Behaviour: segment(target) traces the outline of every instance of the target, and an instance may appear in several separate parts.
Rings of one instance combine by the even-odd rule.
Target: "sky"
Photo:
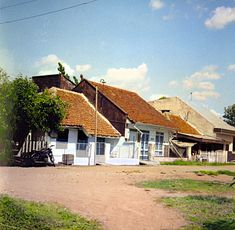
[[[235,0],[119,0],[98,0],[94,1],[86,0],[56,0],[52,1],[40,0],[0,0],[0,65],[10,76],[15,77],[20,74],[29,76],[58,73],[57,68],[58,62],[62,62],[68,75],[79,77],[81,73],[85,78],[97,81],[104,79],[107,84],[135,91],[147,100],[153,100],[163,96],[178,96],[187,102],[191,100],[195,103],[204,105],[216,113],[223,114],[224,108],[235,103]],[[66,8],[75,5],[79,6],[51,14],[11,23],[7,22]]]

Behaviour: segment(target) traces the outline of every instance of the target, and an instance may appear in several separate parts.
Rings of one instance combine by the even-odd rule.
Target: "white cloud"
[[[208,99],[209,98],[218,99],[216,98],[220,97],[220,94],[214,91],[204,91],[198,92],[200,91],[196,91],[192,93],[192,95],[193,99],[201,101],[204,101]]]
[[[91,65],[87,64],[83,65],[76,65],[76,67],[75,68],[78,73],[83,73],[89,71],[91,69]]]
[[[93,78],[92,80],[99,81],[101,78],[104,79],[107,84],[129,90],[134,91],[141,94],[145,92],[150,89],[149,80],[147,76],[148,69],[147,64],[143,63],[137,67],[131,68],[109,68],[104,76],[98,77]]]
[[[228,66],[227,70],[233,72],[235,71],[235,64],[232,64]]]
[[[199,80],[204,80],[208,79],[213,80],[220,79],[221,77],[221,75],[217,72],[215,71],[219,68],[217,66],[212,65],[204,67],[201,71],[198,71],[192,74],[189,78],[192,78],[190,79],[201,81]]]
[[[164,7],[165,4],[164,3],[162,0],[151,0],[149,4],[152,9],[154,10],[158,10]]]
[[[169,82],[168,85],[173,88],[178,86],[178,82],[175,80],[173,80]]]
[[[213,12],[213,16],[205,21],[205,26],[212,29],[220,29],[224,28],[227,24],[234,22],[235,22],[235,8],[227,7],[221,6],[223,7],[217,7]]]
[[[199,82],[197,87],[200,89],[207,90],[214,90],[215,87],[213,83],[209,82]]]
[[[71,76],[76,75],[76,73],[79,73],[87,71],[92,67],[89,64],[85,65],[77,65],[75,66],[77,67],[73,68],[68,64],[57,56],[58,55],[53,54],[49,54],[49,55],[42,57],[37,63],[36,61],[36,66],[39,70],[38,74],[40,75],[53,74],[58,73],[58,69],[57,71],[58,66],[58,62],[59,62],[64,66],[66,74],[67,73]],[[84,71],[81,71],[82,70]]]
[[[195,84],[193,79],[188,78],[188,79],[183,80],[182,83],[184,88],[186,89],[190,89],[194,88]]]
[[[184,89],[192,91],[194,99],[202,101],[207,99],[210,98],[218,98],[220,94],[215,91],[215,86],[211,81],[217,80],[221,78],[221,75],[217,72],[218,68],[219,67],[211,65],[205,67],[200,71],[194,72],[191,76],[187,77],[182,81],[182,85]]]

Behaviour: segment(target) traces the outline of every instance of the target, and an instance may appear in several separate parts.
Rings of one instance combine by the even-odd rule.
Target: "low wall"
[[[108,158],[110,159],[106,159],[106,164],[115,165],[139,165],[139,159],[133,158]]]

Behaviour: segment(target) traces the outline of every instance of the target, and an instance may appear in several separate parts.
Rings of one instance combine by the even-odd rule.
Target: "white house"
[[[94,165],[98,163],[114,164],[119,165],[139,165],[139,159],[137,146],[133,143],[123,145],[124,140],[120,134],[104,116],[99,113],[83,94],[53,87],[49,91],[60,97],[63,101],[67,103],[67,117],[61,122],[64,130],[56,133],[51,133],[48,137],[48,144],[53,146],[53,154],[55,158],[55,163],[64,162],[66,157],[72,157],[72,164],[77,165]],[[121,142],[122,147],[119,147]]]

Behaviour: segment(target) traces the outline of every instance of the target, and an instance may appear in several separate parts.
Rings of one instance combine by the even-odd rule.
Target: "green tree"
[[[61,75],[62,74],[66,79],[70,80],[70,76],[65,72],[65,68],[59,61],[58,64],[58,68],[57,69]],[[77,77],[75,76],[73,76],[73,81],[75,84],[76,85],[80,84],[79,83],[79,81]]]
[[[45,132],[49,132],[53,130],[57,131],[61,129],[61,122],[66,115],[66,105],[59,97],[54,95],[48,91],[38,94],[38,86],[31,80],[26,77],[20,76],[10,82],[8,75],[0,67],[0,163],[3,158],[1,153],[6,153],[8,150],[7,161],[11,158],[12,154],[9,155],[10,146],[13,140],[21,145],[30,130],[39,130]]]
[[[231,125],[234,126],[235,126],[235,104],[232,105],[225,108],[223,117],[224,117],[226,122]]]
[[[12,131],[12,127],[11,123],[13,112],[12,113],[13,107],[12,93],[11,86],[12,88],[11,83],[7,74],[1,67],[0,70],[0,164],[8,164],[10,161],[11,149]]]
[[[23,136],[24,136],[31,130],[40,130],[44,132],[49,132],[53,130],[59,130],[61,121],[65,116],[65,112],[66,106],[64,102],[58,97],[53,95],[48,91],[38,94],[38,89],[37,85],[27,78],[22,76],[17,78],[12,82],[13,86],[12,88],[14,93],[13,97],[14,99],[14,112],[16,128],[15,131],[14,139],[17,140]]]
[[[53,130],[57,131],[61,129],[61,125],[60,124],[63,119],[66,115],[66,104],[57,96],[55,96],[47,90],[40,94],[38,95],[34,103],[33,115],[32,116],[31,125],[32,129],[38,129],[45,132],[49,132]]]
[[[69,80],[70,80],[70,76],[65,72],[65,69],[63,65],[59,62],[58,61],[58,66],[57,70],[66,78]]]

